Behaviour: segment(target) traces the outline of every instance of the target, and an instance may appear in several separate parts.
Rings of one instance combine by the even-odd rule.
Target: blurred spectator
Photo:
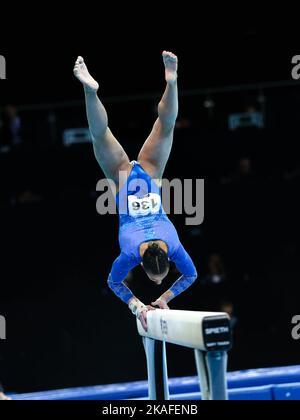
[[[250,158],[244,157],[239,160],[238,165],[239,173],[240,177],[247,176],[251,175],[252,171],[251,162]]]
[[[217,253],[212,253],[208,258],[206,274],[200,280],[201,285],[203,288],[203,296],[206,309],[211,311],[215,311],[219,308],[221,303],[229,293],[228,279],[226,274],[224,265],[222,257]]]
[[[211,254],[208,260],[208,265],[207,274],[203,277],[202,281],[202,285],[215,285],[220,284],[224,282],[226,278],[224,267],[222,259],[220,255],[216,253],[212,253],[214,254]]]
[[[240,368],[236,363],[240,356],[241,348],[245,342],[243,336],[244,332],[243,331],[243,327],[240,322],[236,315],[235,311],[235,307],[230,299],[222,300],[218,309],[219,310],[228,314],[230,318],[230,324],[232,333],[233,345],[232,349],[230,350],[228,362],[228,367],[229,371],[236,370]]]
[[[190,129],[192,125],[191,120],[189,118],[185,117],[180,117],[176,122],[176,126],[175,126],[177,130],[188,129]]]
[[[220,311],[223,312],[227,313],[230,317],[230,321],[232,329],[234,329],[238,321],[236,316],[234,306],[232,302],[228,300],[225,300],[221,302],[220,307]]]
[[[283,175],[283,179],[286,181],[292,181],[296,180],[300,178],[300,167],[298,167],[291,170],[286,170]]]
[[[22,141],[21,136],[21,120],[18,114],[17,108],[13,105],[7,105],[4,109],[3,114],[1,120],[1,127],[0,146],[0,150],[10,150],[17,147],[21,145]]]
[[[22,191],[17,197],[13,198],[12,197],[11,203],[14,204],[29,204],[38,203],[41,201],[42,197],[29,189]]]
[[[18,149],[23,144],[22,133],[22,123],[16,106],[10,104],[5,106],[0,119],[0,152],[7,152]],[[23,175],[22,176],[22,190],[19,190],[19,179],[15,179],[15,174],[10,175],[12,180],[10,190],[8,194],[9,195],[8,199],[11,205],[21,204],[34,203],[41,201],[41,197],[33,192],[30,184],[33,182],[29,175],[30,171],[27,170],[28,163],[26,162],[27,156],[21,156],[21,153],[16,153],[13,157],[15,164]]]
[[[12,399],[8,397],[4,394],[2,385],[1,384],[0,382],[0,400],[10,400]]]
[[[237,168],[235,173],[234,173],[230,176],[226,178],[225,177],[221,179],[221,183],[224,184],[247,185],[252,185],[256,180],[256,175],[253,169],[252,161],[250,157],[248,156],[243,156],[238,160],[237,164]]]

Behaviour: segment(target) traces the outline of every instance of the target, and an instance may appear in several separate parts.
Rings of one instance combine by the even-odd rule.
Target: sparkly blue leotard
[[[116,199],[119,212],[119,241],[121,252],[118,258],[114,262],[108,280],[108,284],[111,289],[120,299],[126,303],[134,296],[130,290],[123,282],[130,270],[142,262],[139,250],[141,244],[147,241],[154,240],[162,240],[168,245],[168,256],[170,260],[174,262],[178,270],[182,275],[173,285],[170,289],[173,293],[176,296],[188,288],[197,279],[197,274],[196,269],[190,257],[180,242],[176,229],[167,216],[161,204],[161,189],[158,185],[144,170],[138,162],[133,161],[131,172],[126,182],[117,194]]]

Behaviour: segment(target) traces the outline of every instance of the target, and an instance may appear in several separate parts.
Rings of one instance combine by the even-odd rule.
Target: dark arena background
[[[292,318],[299,314],[299,199],[300,177],[299,147],[300,83],[292,78],[292,57],[300,53],[300,37],[297,45],[294,34],[281,39],[276,30],[267,31],[267,24],[240,22],[224,27],[196,22],[183,28],[184,15],[171,23],[165,18],[122,22],[119,13],[113,24],[119,29],[114,35],[107,18],[105,27],[93,20],[83,28],[75,20],[73,29],[64,30],[60,21],[57,31],[25,33],[16,38],[1,37],[0,54],[6,58],[6,80],[0,80],[0,230],[1,252],[0,275],[0,314],[6,318],[7,338],[0,341],[0,380],[8,394],[13,394],[145,380],[147,376],[144,350],[131,311],[108,289],[107,280],[113,261],[119,254],[117,215],[99,215],[96,211],[96,184],[104,176],[94,157],[91,144],[85,141],[87,124],[82,87],[72,74],[77,55],[83,55],[91,73],[100,83],[99,94],[108,112],[109,125],[131,159],[135,159],[156,118],[157,105],[164,88],[164,72],[161,54],[164,49],[174,52],[178,57],[179,114],[174,135],[174,145],[164,176],[169,179],[205,179],[205,217],[200,226],[186,226],[185,215],[170,215],[181,240],[196,265],[198,277],[193,286],[169,304],[172,309],[222,311],[231,314],[234,339],[233,349],[229,353],[229,371],[300,365],[300,342],[292,338]],[[174,268],[162,286],[153,286],[138,267],[131,273],[128,283],[137,297],[148,303],[159,297],[179,275]],[[196,376],[193,353],[188,349],[171,345],[168,349],[169,377]],[[80,141],[72,142],[72,130],[82,129]],[[17,134],[12,128],[17,120]]]

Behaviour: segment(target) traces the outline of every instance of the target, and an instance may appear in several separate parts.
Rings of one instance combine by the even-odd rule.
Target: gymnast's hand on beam
[[[170,309],[166,301],[162,298],[158,298],[156,301],[151,303],[153,306],[157,306],[161,309]]]
[[[150,310],[154,310],[156,309],[149,305],[147,305],[145,309],[141,312],[138,318],[140,321],[145,331],[147,332],[147,312]]]

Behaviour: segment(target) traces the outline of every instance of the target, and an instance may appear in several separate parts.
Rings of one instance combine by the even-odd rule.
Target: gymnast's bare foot
[[[177,78],[178,60],[177,56],[172,53],[167,51],[163,51],[163,60],[165,67],[165,72],[166,82],[168,83],[172,83],[176,82]]]
[[[74,72],[75,77],[82,83],[86,92],[95,92],[99,89],[99,85],[89,73],[86,65],[82,57],[80,56],[79,56],[76,61],[73,72]]]

